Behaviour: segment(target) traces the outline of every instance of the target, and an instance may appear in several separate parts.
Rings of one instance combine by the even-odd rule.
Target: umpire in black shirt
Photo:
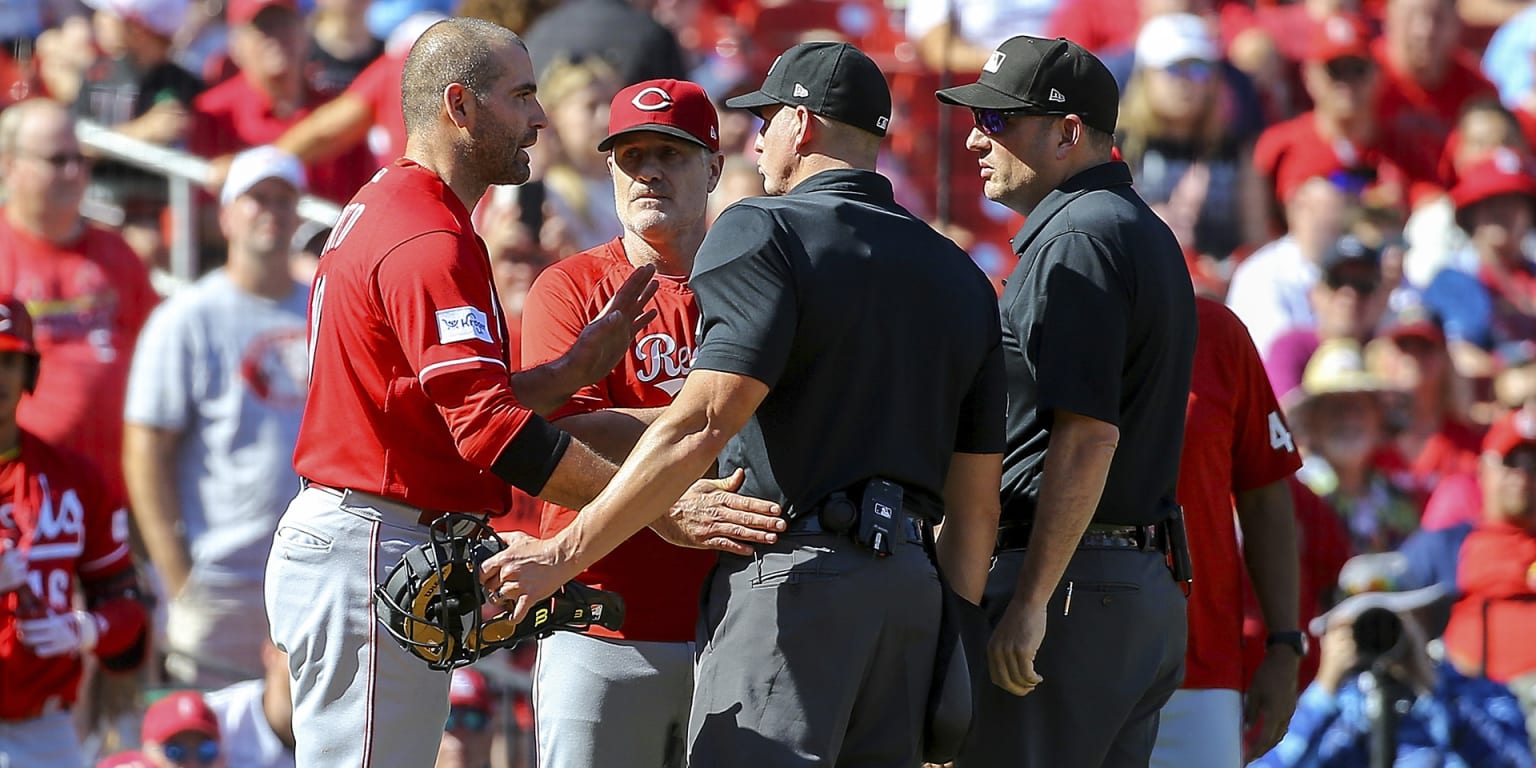
[[[1197,326],[1190,279],[1174,235],[1133,190],[1129,168],[1111,157],[1120,94],[1111,73],[1091,53],[1065,39],[1011,38],[994,51],[976,83],[938,91],[940,101],[971,108],[975,123],[966,145],[978,154],[985,195],[1028,217],[1012,244],[1020,259],[1001,299],[1009,397],[998,555],[989,576],[984,603],[996,627],[988,649],[993,682],[982,696],[979,729],[957,766],[1147,766],[1161,707],[1181,682],[1186,632],[1183,584],[1182,520],[1174,499]]]
[[[940,624],[941,588],[926,543],[932,523],[945,522],[936,557],[957,594],[979,603],[997,530],[1006,392],[997,304],[990,283],[963,251],[895,203],[890,182],[873,171],[892,111],[885,77],[868,57],[849,44],[809,43],[789,49],[775,62],[760,90],[726,102],[755,112],[765,121],[756,145],[769,197],[744,200],[724,211],[700,246],[690,282],[703,317],[692,370],[674,401],[647,430],[613,481],[560,535],[544,541],[518,541],[509,577],[530,596],[546,595],[641,527],[654,520],[718,458],[723,473],[745,469],[744,494],[782,503],[789,529],[750,557],[723,555],[705,587],[689,754],[690,767],[918,766]]]

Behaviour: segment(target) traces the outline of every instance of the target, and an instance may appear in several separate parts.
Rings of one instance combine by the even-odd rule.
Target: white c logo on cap
[[[638,109],[649,112],[668,110],[674,103],[670,94],[661,88],[653,86],[642,89],[630,102]]]

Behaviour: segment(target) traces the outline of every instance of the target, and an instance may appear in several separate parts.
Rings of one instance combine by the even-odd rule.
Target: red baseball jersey
[[[593,629],[594,634],[643,641],[683,642],[694,639],[700,588],[716,557],[710,551],[681,548],[667,543],[649,529],[643,529],[581,575],[580,581],[621,594],[626,602],[626,622],[621,632]],[[690,369],[699,313],[685,277],[658,276],[659,287],[653,303],[659,315],[640,331],[624,360],[604,379],[580,390],[553,415],[553,419],[610,408],[641,408],[665,406],[672,402]],[[523,308],[524,368],[553,360],[568,350],[584,327],[594,319],[635,268],[626,258],[621,239],[617,239],[546,267],[530,289]],[[545,537],[566,527],[577,512],[545,502],[540,523]]]
[[[9,538],[28,553],[30,589],[55,613],[71,612],[77,579],[86,585],[111,579],[133,565],[128,543],[129,523],[126,508],[106,486],[96,467],[80,455],[56,450],[33,435],[22,432],[19,457],[0,465],[0,537]],[[65,706],[74,702],[82,667],[79,656],[39,658],[17,638],[16,625],[20,591],[0,596],[0,712],[0,720],[35,717],[50,698]],[[138,627],[107,626],[98,640],[97,653],[106,657],[121,652],[136,638]]]
[[[427,510],[504,514],[510,504],[510,486],[488,470],[533,413],[517,402],[511,387],[504,324],[485,246],[472,229],[468,211],[436,173],[404,158],[379,171],[343,210],[320,262],[310,298],[310,387],[295,450],[297,474],[321,484],[387,496]]]
[[[1184,688],[1240,689],[1243,682],[1242,640],[1245,572],[1234,521],[1232,494],[1269,485],[1295,472],[1302,462],[1274,395],[1257,351],[1243,323],[1221,303],[1197,297],[1198,334],[1177,495],[1184,508],[1195,578],[1188,605],[1189,628]]]
[[[23,398],[16,418],[20,424],[48,443],[87,455],[105,475],[113,492],[122,493],[121,455],[123,414],[129,367],[139,331],[159,299],[151,285],[146,267],[118,234],[87,225],[78,241],[60,246],[9,225],[0,213],[0,286],[11,286],[12,293],[23,302],[34,319],[36,341],[43,360],[36,392]]]

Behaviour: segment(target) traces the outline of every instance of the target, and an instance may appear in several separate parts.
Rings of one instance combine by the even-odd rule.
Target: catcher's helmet
[[[479,579],[480,564],[503,548],[502,541],[481,517],[454,512],[440,518],[430,526],[428,542],[409,549],[374,593],[380,623],[406,650],[424,660],[433,669],[448,670],[467,665],[496,649],[513,647],[526,638],[543,636],[557,630],[582,631],[595,623],[616,630],[623,621],[623,603],[617,594],[570,582],[557,594],[532,608],[521,622],[513,622],[509,610],[486,619],[483,614],[488,597]]]

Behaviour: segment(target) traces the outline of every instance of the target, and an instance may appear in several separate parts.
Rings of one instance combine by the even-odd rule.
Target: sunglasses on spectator
[[[1164,71],[1175,77],[1197,83],[1203,83],[1210,78],[1214,70],[1213,65],[1209,62],[1196,59],[1188,59],[1175,62],[1164,68]]]
[[[195,751],[179,743],[164,744],[161,749],[167,759],[175,763],[184,763],[194,756],[201,763],[211,763],[218,758],[220,751],[219,743],[214,740],[206,739],[196,744]]]
[[[1330,79],[1341,82],[1355,82],[1361,80],[1371,72],[1373,65],[1365,59],[1350,56],[1333,59],[1323,64]]]
[[[1070,113],[1062,111],[1041,111],[1033,109],[999,110],[983,108],[972,108],[975,127],[983,134],[990,137],[1002,132],[1006,129],[1008,121],[1016,117],[1045,116],[1059,117]]]
[[[1330,290],[1336,291],[1346,287],[1353,289],[1355,293],[1361,296],[1371,296],[1380,288],[1380,281],[1368,278],[1337,275],[1325,275],[1325,283]]]
[[[489,715],[485,710],[463,707],[452,707],[444,728],[449,731],[460,729],[476,733],[484,731],[489,723]]]

